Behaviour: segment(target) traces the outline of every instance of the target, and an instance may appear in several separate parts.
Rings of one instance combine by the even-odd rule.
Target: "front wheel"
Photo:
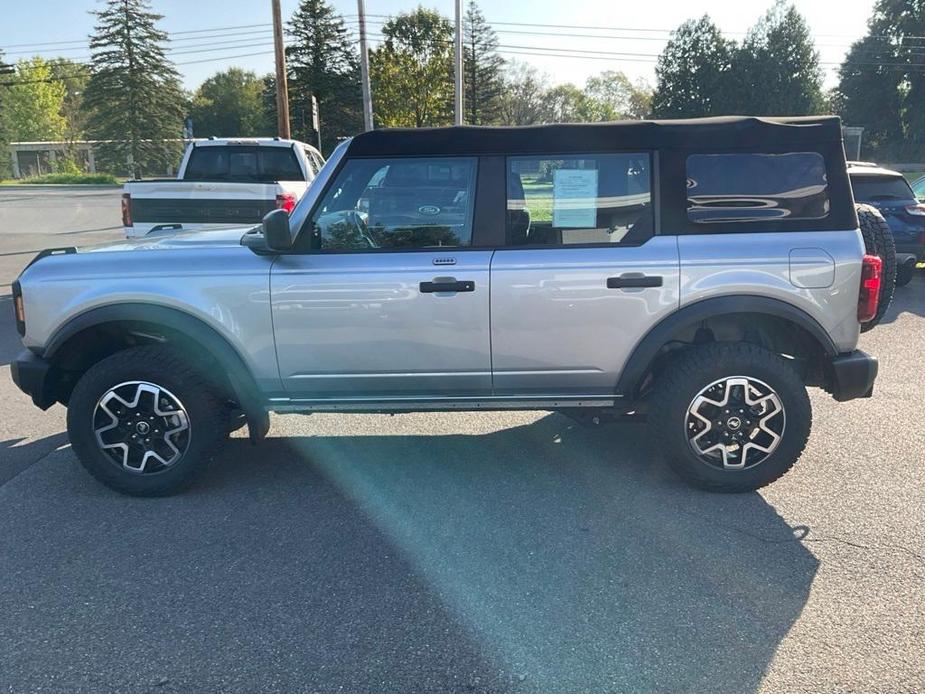
[[[811,428],[811,409],[805,386],[799,376],[783,357],[760,347],[745,343],[713,343],[690,349],[667,363],[655,384],[649,414],[652,439],[660,442],[668,463],[678,475],[695,486],[716,492],[749,492],[769,484],[790,470],[804,450]]]
[[[172,351],[160,346],[144,346],[124,350],[102,360],[89,369],[77,383],[68,404],[67,425],[71,444],[81,463],[96,479],[119,492],[139,496],[170,495],[188,484],[220,447],[228,434],[227,406],[193,368]]]

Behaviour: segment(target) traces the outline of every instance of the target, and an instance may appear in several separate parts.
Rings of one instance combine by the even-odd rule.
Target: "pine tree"
[[[652,110],[657,117],[670,118],[720,115],[727,111],[732,84],[732,57],[734,44],[723,37],[718,27],[705,15],[698,20],[688,20],[673,32],[656,65],[657,84],[652,101]]]
[[[496,124],[501,116],[501,99],[503,92],[502,72],[506,61],[497,53],[498,40],[495,32],[487,22],[474,0],[469,3],[464,19],[464,110],[466,123],[476,125]]]
[[[106,0],[105,8],[95,12],[97,23],[90,41],[92,74],[84,97],[84,105],[95,114],[88,128],[90,137],[103,141],[96,150],[103,166],[115,171],[127,169],[135,176],[152,171],[162,171],[168,166],[175,164],[179,156],[184,106],[184,96],[180,87],[178,73],[165,54],[167,35],[155,26],[162,16],[151,12],[148,0]]]
[[[357,54],[349,37],[343,20],[325,0],[303,0],[287,24],[287,32],[291,40],[286,50],[289,72],[290,112],[294,137],[317,143],[318,134],[313,130],[311,98],[313,94],[318,102],[320,125],[325,135],[322,140],[325,151],[330,151],[337,143],[337,138],[354,134],[362,130],[361,94]]]
[[[795,7],[778,0],[748,33],[734,57],[736,80],[735,99],[731,106],[736,112],[751,115],[807,115],[821,112],[823,107],[822,78],[818,55],[805,20]]]

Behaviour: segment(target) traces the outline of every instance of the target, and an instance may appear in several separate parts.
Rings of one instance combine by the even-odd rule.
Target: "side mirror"
[[[277,209],[268,213],[263,217],[262,224],[264,240],[268,249],[275,251],[287,251],[291,249],[293,245],[293,239],[290,232],[289,213],[282,209]]]

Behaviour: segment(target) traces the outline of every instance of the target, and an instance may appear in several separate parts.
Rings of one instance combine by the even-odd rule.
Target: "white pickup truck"
[[[301,142],[277,138],[235,139],[210,139],[191,142],[186,150],[176,179],[130,181],[124,185],[122,200],[122,216],[126,238],[139,237],[184,231],[216,229],[258,223],[267,212],[279,208],[291,211],[325,162],[316,148]]]

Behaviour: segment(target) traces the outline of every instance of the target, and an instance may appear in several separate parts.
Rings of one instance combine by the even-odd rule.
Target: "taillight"
[[[905,209],[906,213],[913,216],[921,216],[925,217],[925,204],[918,204],[914,205],[906,206]]]
[[[877,313],[879,302],[881,283],[882,261],[878,256],[870,255],[863,255],[861,279],[858,301],[857,318],[860,323],[865,323],[873,320]]]
[[[14,311],[16,327],[18,332],[21,336],[25,336],[25,313],[21,286],[18,280],[13,282],[11,288],[14,307]]]
[[[276,205],[278,209],[282,209],[289,213],[291,213],[295,206],[297,201],[295,195],[289,191],[276,195]]]
[[[123,227],[133,227],[132,212],[132,208],[131,195],[128,193],[122,193],[121,206]]]

